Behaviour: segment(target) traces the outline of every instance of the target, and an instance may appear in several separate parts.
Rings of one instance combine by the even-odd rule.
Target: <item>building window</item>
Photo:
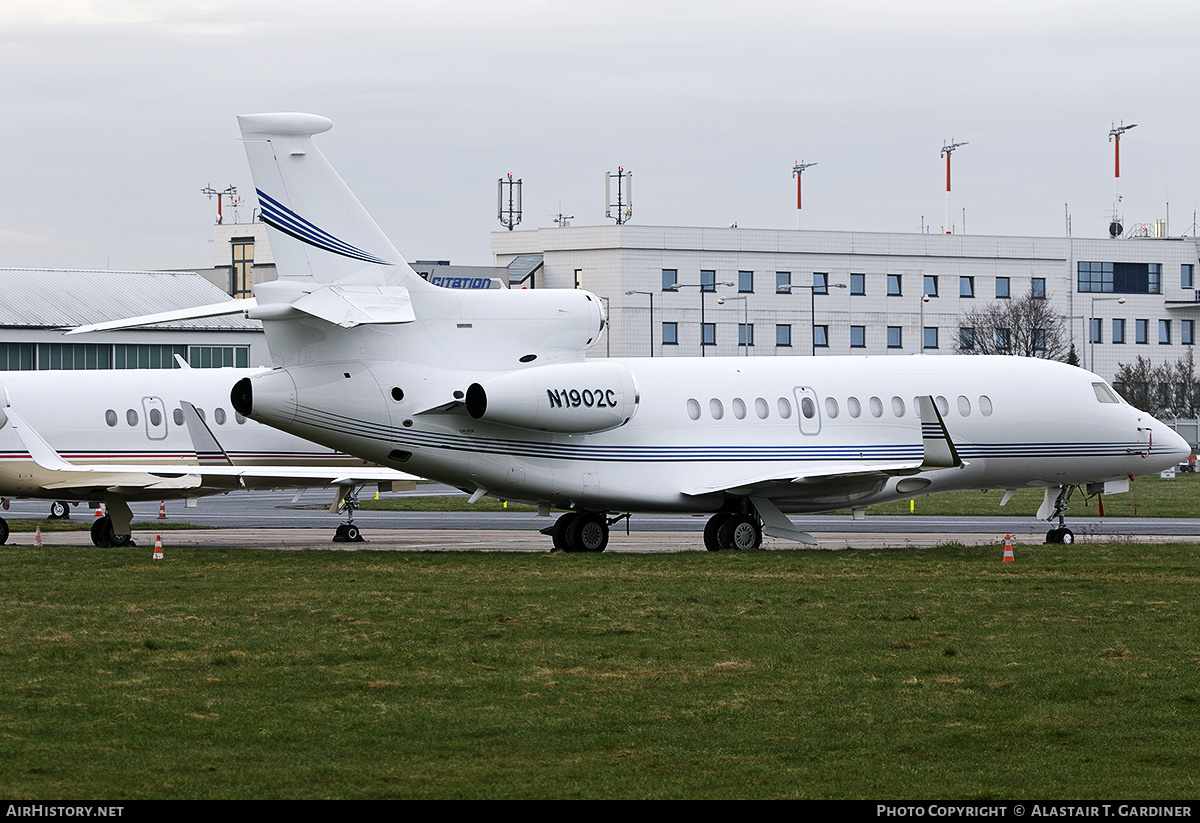
[[[1007,351],[1010,346],[1010,329],[999,328],[995,330],[995,346],[998,351]]]
[[[1148,344],[1148,319],[1137,319],[1135,322],[1135,344]]]
[[[32,370],[35,368],[34,355],[34,343],[0,343],[0,371]]]
[[[231,238],[232,263],[231,267],[230,296],[239,299],[244,299],[252,296],[252,272],[254,256],[254,237],[249,237]]]
[[[1036,277],[1031,279],[1031,296],[1035,299],[1046,299],[1046,279]]]
[[[754,345],[754,324],[738,324],[739,336],[738,343],[739,347],[750,346]]]
[[[975,331],[973,327],[960,327],[959,334],[959,349],[965,351],[969,351],[974,349]]]
[[[780,347],[791,347],[791,326],[787,324],[780,324],[776,326],[776,345]]]
[[[901,275],[895,274],[887,274],[887,296],[902,296],[901,281]]]
[[[1194,320],[1186,319],[1188,320],[1181,320],[1181,344],[1186,345],[1194,345]]]
[[[578,269],[574,269],[574,288],[578,290],[583,288],[582,278],[583,276],[583,269],[576,268]]]
[[[662,325],[662,345],[678,345],[677,328],[677,322],[664,322]]]
[[[1032,334],[1033,351],[1045,351],[1047,337],[1046,330],[1042,328],[1034,328]]]
[[[1181,264],[1181,288],[1190,289],[1194,288],[1194,264]]]
[[[39,343],[37,347],[37,358],[36,365],[39,370],[82,370],[111,369],[112,347],[107,344],[83,344]]]
[[[813,344],[814,348],[826,348],[829,346],[828,337],[828,325],[817,325],[813,327]]]
[[[244,368],[248,367],[249,347],[245,346],[190,346],[188,350],[188,362],[192,368],[216,368],[229,367]],[[165,369],[169,366],[158,366]]]
[[[115,344],[113,348],[113,366],[117,369],[168,369],[179,368],[175,355],[187,358],[190,365],[196,366],[191,357],[187,346],[132,344]],[[248,362],[248,347],[237,347],[244,350]],[[191,351],[199,351],[200,347],[193,347]],[[220,358],[224,360],[223,353]]]
[[[938,349],[938,327],[924,327],[923,332],[923,348],[928,349]]]
[[[1130,294],[1161,294],[1161,263],[1124,263],[1079,261],[1077,265],[1078,292]]]
[[[776,291],[779,293],[789,293],[791,290],[791,276],[790,272],[778,271],[776,273]]]
[[[753,293],[753,271],[739,271],[738,276],[738,289],[739,293]]]
[[[934,297],[938,296],[938,277],[935,275],[924,275],[923,280],[923,294],[927,296]]]
[[[850,295],[865,295],[865,274],[859,273],[851,273],[850,278]]]
[[[701,342],[702,346],[716,346],[716,327],[715,323],[703,323],[701,329]]]
[[[887,348],[902,348],[902,328],[898,326],[887,326]]]
[[[715,270],[700,270],[700,287],[702,292],[715,292],[716,287],[715,274]]]
[[[677,283],[677,269],[662,269],[662,291],[671,291],[673,286]]]
[[[1160,345],[1169,345],[1171,342],[1171,320],[1158,320],[1158,341]]]
[[[996,277],[996,299],[1010,299],[1010,278],[1006,277]]]
[[[959,294],[960,298],[974,298],[974,277],[968,276],[960,276],[959,281]]]
[[[814,272],[812,284],[812,289],[814,294],[828,294],[828,273]]]
[[[1122,318],[1114,318],[1112,324],[1112,344],[1125,344],[1125,320]]]
[[[865,339],[865,326],[859,325],[852,325],[850,328],[850,344],[851,348],[865,348],[866,344]]]
[[[1102,323],[1100,318],[1091,318],[1089,322],[1089,343],[1103,343],[1102,334]]]

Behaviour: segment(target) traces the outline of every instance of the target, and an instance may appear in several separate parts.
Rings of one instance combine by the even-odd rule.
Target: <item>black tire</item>
[[[592,513],[580,513],[573,521],[568,530],[568,543],[575,551],[591,553],[604,552],[609,539],[609,528],[604,515]]]
[[[9,526],[6,520],[0,517],[0,545],[5,544],[7,541],[10,531]]]
[[[566,552],[572,551],[568,538],[569,529],[571,524],[578,515],[576,512],[569,512],[562,515],[555,521],[551,535],[554,549]]]
[[[704,542],[705,548],[709,551],[718,551],[722,549],[723,545],[719,539],[719,531],[721,527],[732,515],[726,512],[719,512],[711,517],[706,523],[704,531]]]
[[[362,542],[363,540],[361,533],[358,527],[352,524],[346,524],[345,537],[348,542]]]
[[[1075,540],[1073,532],[1068,528],[1064,528],[1060,530],[1058,542],[1061,544],[1068,545],[1074,544]]]
[[[114,535],[111,524],[111,519],[107,516],[95,518],[90,529],[91,540],[96,547],[105,548],[112,548]]]
[[[70,508],[68,503],[63,501],[52,501],[50,508],[49,519],[69,519]]]
[[[727,519],[720,527],[717,534],[718,540],[722,547],[735,550],[751,550],[757,548],[761,543],[761,531],[755,519],[748,514],[736,514]]]
[[[1060,529],[1054,528],[1047,532],[1046,539],[1046,543],[1051,544],[1056,544],[1061,543]]]

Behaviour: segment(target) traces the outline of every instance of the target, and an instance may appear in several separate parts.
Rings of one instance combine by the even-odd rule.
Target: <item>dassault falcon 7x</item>
[[[104,503],[107,513],[92,520],[92,541],[100,547],[129,543],[131,513],[127,501],[197,498],[238,489],[338,487],[335,508],[349,502],[352,515],[356,488],[368,482],[411,486],[411,475],[375,466],[245,419],[229,407],[229,385],[259,369],[183,369],[171,370],[133,370],[9,372],[0,378],[0,497],[6,509],[9,498],[50,499],[52,517],[65,517],[72,502]],[[339,525],[336,540],[356,540],[360,536],[352,521]],[[8,540],[9,524],[0,516],[0,544]]]
[[[1045,488],[1040,517],[1059,521],[1047,536],[1052,543],[1074,540],[1063,519],[1072,490],[1113,493],[1127,490],[1131,476],[1157,472],[1185,457],[1188,445],[1165,425],[1125,403],[1100,376],[1060,363],[1015,357],[945,356],[789,358],[584,358],[604,332],[605,318],[599,299],[585,290],[459,291],[436,287],[416,275],[317,148],[312,137],[333,125],[316,115],[277,113],[238,118],[280,278],[255,287],[255,305],[247,314],[262,320],[276,368],[237,382],[231,404],[243,415],[359,457],[453,485],[471,494],[532,503],[544,514],[567,509],[547,531],[557,547],[572,551],[602,551],[612,524],[634,512],[710,513],[703,540],[709,550],[756,547],[765,534],[813,543],[785,515],[850,509],[947,490]]]

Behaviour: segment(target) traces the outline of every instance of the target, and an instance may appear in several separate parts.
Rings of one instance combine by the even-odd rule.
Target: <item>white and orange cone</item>
[[[1015,562],[1015,558],[1013,550],[1011,535],[1006,535],[1004,543],[1004,550],[1002,562]]]
[[[160,507],[157,519],[162,520],[167,519],[165,508],[165,501],[160,501]]]
[[[35,526],[34,545],[36,547],[43,547],[43,539],[40,530],[40,526]]]
[[[163,561],[163,548],[161,535],[156,535],[153,553],[153,560],[158,561]]]

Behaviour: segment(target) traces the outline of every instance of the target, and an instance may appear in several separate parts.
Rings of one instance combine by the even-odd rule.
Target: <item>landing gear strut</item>
[[[748,512],[719,512],[711,517],[705,526],[704,535],[704,543],[707,551],[758,549],[762,544],[762,527],[756,513],[752,510]]]
[[[1060,491],[1054,502],[1053,511],[1047,520],[1058,519],[1058,527],[1050,529],[1047,533],[1045,541],[1049,544],[1071,544],[1075,542],[1073,532],[1065,526],[1065,514],[1069,509],[1068,503],[1075,486],[1064,486]]]
[[[105,548],[116,548],[136,545],[130,534],[118,535],[114,531],[111,518],[105,515],[94,519],[90,531],[91,540],[96,547]]]
[[[344,492],[342,500],[342,509],[346,512],[347,522],[339,525],[331,542],[364,542],[364,539],[358,527],[352,523],[354,511],[359,507],[358,494],[360,489],[351,487]]]
[[[593,512],[568,512],[557,519],[550,531],[554,548],[566,552],[581,552],[596,553],[603,552],[607,546],[610,532],[608,519],[603,513]]]

